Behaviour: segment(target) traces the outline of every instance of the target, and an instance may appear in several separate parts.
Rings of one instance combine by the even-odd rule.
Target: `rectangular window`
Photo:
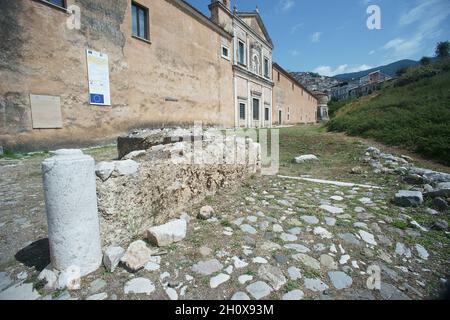
[[[41,0],[42,2],[46,2],[55,6],[57,6],[63,8],[67,8],[66,0]]]
[[[132,1],[132,35],[142,39],[149,40],[149,24],[148,9]]]
[[[253,120],[259,120],[259,99],[253,98]]]
[[[245,103],[239,103],[240,117],[241,120],[245,120],[246,118],[246,107]]]
[[[269,78],[270,78],[270,70],[269,72],[270,68],[270,63],[268,58],[264,58],[264,77]]]
[[[245,51],[246,53],[245,47],[245,43],[243,41],[239,40],[238,41],[238,63],[244,65],[246,64],[246,56]]]
[[[278,72],[278,76],[277,77],[279,83],[280,81],[280,72]]]
[[[221,53],[222,57],[228,60],[230,60],[229,54],[229,50],[227,46],[223,45],[221,47]]]
[[[290,121],[290,108],[288,108],[287,119],[287,121]]]
[[[265,121],[269,121],[269,108],[266,107],[265,110]]]

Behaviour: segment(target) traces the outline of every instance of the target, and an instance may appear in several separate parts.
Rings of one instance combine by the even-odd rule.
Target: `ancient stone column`
[[[53,268],[60,270],[75,266],[80,268],[81,276],[86,275],[96,270],[101,264],[102,257],[98,214],[97,207],[96,184],[94,169],[95,162],[93,158],[76,149],[62,149],[56,151],[54,156],[43,161],[42,166],[49,239],[51,260]]]

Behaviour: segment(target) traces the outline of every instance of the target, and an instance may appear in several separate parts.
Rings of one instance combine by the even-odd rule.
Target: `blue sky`
[[[275,45],[274,60],[287,69],[293,71],[315,71],[325,75],[331,75],[362,70],[382,65],[402,59],[413,59],[418,60],[424,55],[433,56],[436,42],[450,39],[450,0],[232,0],[232,7],[235,3],[240,11],[253,11],[258,4],[261,15]],[[368,30],[366,22],[369,16],[366,11],[369,5],[378,5],[381,10],[381,30]],[[211,0],[186,0],[209,17],[208,5]]]

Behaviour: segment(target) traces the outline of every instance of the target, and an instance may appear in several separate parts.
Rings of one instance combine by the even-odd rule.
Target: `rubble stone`
[[[203,206],[200,210],[199,215],[198,213],[198,218],[205,220],[210,219],[212,216],[214,212],[214,209],[210,206]]]
[[[168,246],[172,244],[183,240],[186,236],[187,228],[187,222],[183,219],[177,219],[169,222],[163,225],[152,227],[147,230],[147,237],[150,243],[160,247]]]
[[[103,257],[103,263],[106,268],[109,272],[113,272],[120,262],[120,260],[125,253],[125,250],[121,247],[108,247],[105,251]]]
[[[419,205],[423,203],[423,196],[421,192],[417,191],[400,190],[395,196],[395,203],[400,206],[407,207],[414,207]]]
[[[131,243],[125,253],[120,260],[123,263],[130,269],[133,271],[136,271],[144,267],[146,263],[150,260],[151,255],[155,252],[147,247],[147,245],[143,240],[138,240],[132,243]]]
[[[303,155],[299,156],[294,158],[296,159],[294,159],[297,164],[301,164],[307,162],[316,161],[320,160],[314,155]]]

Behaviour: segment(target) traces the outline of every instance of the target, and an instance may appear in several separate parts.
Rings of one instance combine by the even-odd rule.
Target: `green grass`
[[[28,153],[24,153],[16,152],[9,150],[6,149],[0,157],[0,159],[5,159],[16,160],[33,157],[41,157],[50,155],[49,151],[34,152]]]
[[[208,205],[214,204],[214,197],[210,195],[206,195],[208,196],[205,196],[204,201],[205,203],[210,204]]]
[[[296,281],[289,280],[285,286],[284,290],[285,292],[289,292],[296,289],[299,289],[299,283]]]
[[[336,111],[335,117],[328,123],[328,130],[333,131],[344,131],[351,135],[372,138],[388,145],[404,147],[429,158],[436,160],[450,166],[450,59],[439,61],[429,66],[423,66],[409,69],[407,73],[396,80],[385,85],[381,90],[370,96],[349,102]]]
[[[8,150],[4,150],[4,152],[1,156],[0,154],[0,159],[19,159],[24,157],[24,154],[18,153],[16,153],[12,151]]]
[[[227,219],[221,221],[221,225],[225,227],[230,227],[232,226],[231,222]]]
[[[61,296],[66,290],[67,289],[56,289],[52,294],[52,298],[56,299],[57,298]]]
[[[400,220],[396,220],[392,222],[392,225],[397,228],[402,230],[406,230],[408,226],[408,224],[404,221]]]

